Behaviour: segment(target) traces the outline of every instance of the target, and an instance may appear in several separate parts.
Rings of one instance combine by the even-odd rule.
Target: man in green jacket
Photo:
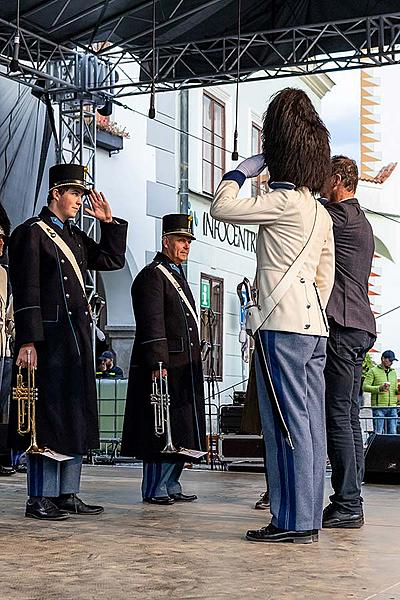
[[[363,391],[371,393],[371,403],[374,419],[374,431],[380,434],[384,433],[384,423],[386,419],[386,434],[397,434],[397,394],[398,386],[396,369],[392,368],[392,363],[397,360],[393,351],[388,350],[383,352],[381,359],[381,364],[371,368],[366,375],[363,384]]]

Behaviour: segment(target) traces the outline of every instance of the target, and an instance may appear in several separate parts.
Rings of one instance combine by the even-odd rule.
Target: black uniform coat
[[[156,437],[154,431],[154,410],[150,403],[152,370],[158,369],[159,360],[168,371],[168,380],[171,403],[170,409],[172,437],[175,447],[204,450],[205,442],[205,411],[202,367],[197,323],[187,307],[172,284],[156,266],[160,263],[165,266],[177,281],[195,310],[194,300],[181,268],[177,270],[171,267],[169,258],[158,252],[154,260],[139,273],[133,283],[131,292],[136,324],[136,333],[131,360],[122,443],[122,455],[133,456],[151,462],[182,460],[182,456],[159,454],[167,442],[164,436]]]
[[[38,444],[63,453],[83,454],[89,449],[99,447],[97,404],[91,335],[91,318],[86,297],[71,264],[58,247],[36,223],[40,219],[53,228],[71,249],[84,276],[87,269],[107,271],[123,268],[126,243],[127,223],[121,220],[115,223],[101,223],[101,243],[96,243],[77,227],[67,222],[62,229],[51,222],[52,212],[45,206],[38,217],[32,218],[16,228],[11,237],[9,251],[10,274],[14,303],[16,335],[16,357],[22,344],[33,342],[38,353],[37,385],[39,393],[36,410]],[[29,444],[28,436],[19,437],[16,431],[16,403],[11,401],[9,440],[12,447],[25,449]]]

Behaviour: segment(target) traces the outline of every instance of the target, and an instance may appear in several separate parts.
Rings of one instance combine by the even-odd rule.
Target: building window
[[[203,97],[203,126],[202,130],[203,148],[202,170],[203,190],[206,193],[213,194],[221,179],[225,171],[225,105],[204,92]]]
[[[204,375],[207,380],[213,376],[218,380],[222,380],[223,374],[223,279],[211,276],[201,273],[200,291],[201,295],[200,301],[201,311],[200,339],[204,340],[212,346],[206,354],[206,359],[204,362]]]
[[[262,152],[262,141],[261,137],[262,131],[258,125],[253,122],[251,129],[251,155],[253,156]],[[251,179],[251,195],[254,196],[261,194],[261,175],[257,176],[259,177]]]

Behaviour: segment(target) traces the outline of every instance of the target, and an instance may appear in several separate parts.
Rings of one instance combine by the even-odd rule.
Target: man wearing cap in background
[[[104,351],[99,357],[99,364],[96,373],[96,378],[111,379],[119,379],[123,378],[123,373],[122,369],[114,364],[115,358],[113,352],[109,351]]]
[[[26,367],[28,363],[37,368],[36,383],[38,390],[38,400],[36,404],[37,445],[71,457],[60,462],[39,454],[28,454],[28,499],[25,516],[38,519],[64,520],[70,513],[92,515],[103,511],[102,506],[90,506],[78,499],[82,459],[87,450],[99,447],[97,404],[91,337],[92,320],[84,287],[86,270],[112,271],[124,267],[127,229],[126,221],[113,218],[110,206],[102,193],[86,189],[83,165],[63,164],[51,167],[49,173],[48,207],[44,207],[38,216],[30,219],[16,228],[11,237],[9,250],[10,276],[14,299],[16,366]],[[70,222],[82,208],[84,194],[88,194],[90,206],[84,210],[100,222],[101,241],[97,243]],[[11,402],[9,434],[11,447],[25,449],[30,444],[26,436],[17,436],[16,402]],[[64,366],[68,364],[74,364],[73,376]]]
[[[363,385],[363,391],[371,393],[371,406],[373,411],[374,421],[374,431],[379,434],[385,433],[385,428],[387,434],[397,434],[397,411],[398,391],[397,372],[392,366],[393,362],[398,360],[392,350],[387,350],[382,353],[381,360],[381,364],[373,367],[366,374]]]
[[[191,241],[195,239],[192,230],[192,217],[185,214],[173,214],[163,217],[162,242],[162,252],[158,252],[152,262],[139,273],[133,283],[131,292],[136,324],[136,333],[131,359],[121,452],[124,456],[133,456],[143,460],[142,498],[144,502],[163,505],[196,500],[196,495],[184,495],[179,480],[186,460],[182,454],[166,454],[162,452],[166,444],[166,435],[156,436],[154,410],[150,400],[153,380],[159,378],[159,363],[162,363],[163,375],[168,375],[172,440],[175,447],[202,451],[205,445],[205,413],[202,369],[195,303],[181,265],[188,259]]]

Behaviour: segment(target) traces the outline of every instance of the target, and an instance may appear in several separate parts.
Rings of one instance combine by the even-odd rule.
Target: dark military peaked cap
[[[193,216],[186,214],[168,214],[163,217],[162,222],[162,235],[174,234],[177,235],[184,235],[194,240],[196,239],[193,233]]]
[[[86,184],[85,179],[86,168],[84,166],[76,164],[57,164],[49,168],[49,191],[61,186],[67,186],[79,188],[83,188],[85,192],[89,191]]]

